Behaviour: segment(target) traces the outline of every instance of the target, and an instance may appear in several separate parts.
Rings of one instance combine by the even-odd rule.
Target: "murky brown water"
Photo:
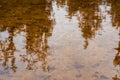
[[[0,80],[120,80],[120,40],[120,1],[118,0],[61,0],[53,0],[55,1],[47,0],[28,0],[15,0],[11,1],[7,0],[1,0],[0,3]]]

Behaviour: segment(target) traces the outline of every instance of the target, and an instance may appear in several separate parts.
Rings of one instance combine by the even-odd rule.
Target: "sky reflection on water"
[[[120,78],[120,66],[119,68],[120,62],[120,32],[119,28],[120,24],[120,15],[119,17],[120,10],[119,6],[120,2],[119,0],[105,0],[107,1],[101,0],[81,0],[83,1],[77,0],[57,0],[53,1],[49,0],[49,1],[45,0],[25,1],[17,1],[15,0],[10,2],[6,0],[4,1],[0,1],[0,79],[5,80],[9,79],[12,80],[119,80]]]

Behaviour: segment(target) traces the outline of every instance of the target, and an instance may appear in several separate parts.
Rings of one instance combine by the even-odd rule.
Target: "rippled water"
[[[120,22],[120,1],[118,0],[78,0],[38,0],[23,0],[19,1],[15,0],[11,1],[7,0],[3,0],[5,1],[0,1],[0,80],[120,80],[120,40],[120,28],[119,30]]]

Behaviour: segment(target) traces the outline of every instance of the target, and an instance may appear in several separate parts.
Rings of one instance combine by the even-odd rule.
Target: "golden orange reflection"
[[[4,40],[1,40],[0,43],[0,62],[2,62],[4,69],[11,68],[15,73],[17,68],[16,62],[16,58],[19,58],[15,56],[16,52],[16,47],[15,45],[20,42],[15,43],[14,40],[14,39],[18,33],[19,34],[22,32],[26,33],[25,34],[26,42],[25,46],[26,52],[25,54],[20,54],[19,57],[21,60],[23,62],[27,64],[26,69],[30,70],[38,68],[39,67],[35,65],[37,64],[41,64],[38,62],[41,62],[42,67],[44,71],[48,71],[48,67],[46,59],[48,55],[48,53],[47,53],[49,48],[48,41],[47,41],[50,35],[51,37],[52,33],[54,22],[52,18],[51,19],[52,11],[52,3],[51,1],[43,0],[27,1],[23,0],[23,1],[24,2],[15,0],[13,1],[0,1],[1,5],[0,10],[0,32],[8,31],[9,35],[9,37]],[[10,64],[8,63],[11,62]]]
[[[113,61],[113,64],[117,69],[117,73],[119,73],[114,76],[116,77],[113,77],[113,80],[119,80],[120,78],[119,79],[120,69],[120,40],[118,43],[118,47],[117,48],[113,48],[115,49],[117,53],[116,54]],[[120,32],[118,33],[120,34]],[[117,67],[118,67],[119,68],[117,68]],[[120,36],[120,35],[119,35],[119,36]]]
[[[116,27],[117,29],[120,25],[120,7],[119,9],[120,5],[120,1],[118,0],[111,0],[111,8],[112,20],[112,25]]]
[[[40,68],[41,67],[44,72],[48,72],[50,69],[49,61],[47,59],[49,55],[49,51],[50,47],[48,43],[48,39],[52,36],[53,28],[55,21],[52,17],[53,17],[53,3],[51,2],[56,2],[56,6],[59,7],[64,8],[62,7],[66,6],[65,9],[67,13],[67,19],[73,19],[73,17],[76,17],[78,22],[79,28],[80,32],[82,33],[77,35],[81,35],[84,40],[84,44],[81,45],[84,47],[84,50],[80,49],[82,54],[82,52],[84,53],[85,49],[87,49],[91,40],[95,39],[96,35],[99,35],[98,31],[102,30],[104,26],[102,26],[102,23],[106,21],[106,15],[103,14],[111,15],[111,20],[113,21],[109,22],[116,28],[119,29],[120,25],[120,0],[69,0],[20,0],[15,0],[11,1],[7,0],[0,0],[0,34],[4,33],[8,33],[8,34],[7,38],[2,39],[4,40],[0,40],[0,68],[2,67],[3,71],[6,70],[11,70],[14,72],[18,72],[16,71],[20,69],[18,68],[24,68],[28,70],[35,70]],[[118,42],[118,46],[119,47],[115,48],[116,52],[113,62],[112,66],[119,67],[118,71],[117,69],[118,74],[120,73],[120,39]],[[24,41],[24,46],[23,51],[17,51],[17,44],[19,44],[19,39],[18,42],[13,41],[19,34],[24,33],[23,37],[25,38]],[[66,60],[62,60],[66,62],[69,58],[71,62],[66,63],[64,64],[69,64],[70,69],[72,69],[71,65],[72,61],[75,62],[72,59],[75,59],[79,57],[75,54],[67,54],[67,58],[63,58],[66,59]],[[107,50],[104,51],[104,50],[99,43],[94,45],[103,52],[107,54]],[[120,80],[119,75],[115,74],[115,76],[111,78],[114,80]],[[107,10],[106,8],[109,4],[110,9],[112,10]],[[74,52],[78,53],[77,50],[80,51],[77,47]],[[96,58],[97,53],[95,53],[96,54],[91,56]],[[69,53],[70,49],[66,48],[65,48]],[[106,10],[102,11],[101,6]],[[72,57],[71,56],[71,55],[75,55],[76,58]],[[100,63],[105,60],[100,59]],[[81,75],[81,74],[77,75],[80,79]],[[55,45],[57,45],[59,42],[56,41]],[[22,67],[18,65],[20,64],[23,63]],[[85,58],[88,54],[84,54]],[[63,59],[58,57],[60,59],[57,59],[63,61],[61,60]],[[89,59],[85,59],[87,63],[87,61]],[[71,46],[69,46],[73,48],[75,47]],[[96,62],[98,61],[95,58]],[[120,33],[119,31],[119,35],[120,37]],[[105,55],[106,57],[106,54],[102,54]],[[67,26],[69,26],[68,23]],[[67,33],[64,34],[67,35]],[[74,40],[77,41],[77,39]],[[63,51],[59,52],[62,53],[62,52]],[[75,42],[78,43],[80,42]],[[59,49],[58,52],[60,51]],[[85,62],[84,60],[83,63]],[[99,68],[99,63],[98,66]],[[1,39],[1,35],[0,38]]]
[[[120,27],[120,16],[119,15],[120,15],[120,8],[119,9],[120,1],[119,0],[111,0],[110,2],[111,2],[112,25],[113,25],[113,27],[114,27],[119,30],[119,33],[118,36],[120,36],[120,30],[119,30],[119,27]],[[120,40],[119,40],[119,42],[118,42],[118,47],[114,49],[116,50],[116,54],[114,58],[113,63],[114,66],[117,68],[117,72],[118,74],[117,75],[115,75],[115,77],[113,77],[113,80],[120,80],[120,77],[119,77],[120,75],[119,74],[120,74]],[[119,39],[120,39],[120,38]],[[117,67],[118,67],[118,68]]]
[[[77,16],[77,18],[79,22],[79,26],[82,33],[82,36],[85,40],[84,49],[88,49],[87,48],[89,44],[89,39],[91,39],[95,37],[97,31],[101,29],[102,29],[101,24],[103,17],[102,18],[102,13],[99,8],[99,6],[101,3],[101,1],[96,0],[92,1],[94,0],[81,0],[83,1],[75,0],[68,0],[67,5],[68,5],[68,9],[67,12],[68,10],[68,15],[71,20],[73,16]]]

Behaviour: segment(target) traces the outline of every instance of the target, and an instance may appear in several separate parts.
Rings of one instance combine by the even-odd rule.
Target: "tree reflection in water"
[[[16,58],[23,60],[21,61],[27,64],[27,65],[26,69],[31,70],[36,69],[41,66],[41,64],[42,62],[42,67],[44,71],[48,71],[48,67],[46,59],[48,55],[48,48],[49,48],[47,40],[48,40],[49,36],[53,35],[52,34],[53,26],[54,22],[52,18],[51,19],[52,11],[52,1],[42,0],[37,0],[31,1],[33,0],[28,1],[24,0],[20,1],[15,0],[13,1],[0,1],[1,5],[0,14],[0,32],[8,31],[9,35],[9,37],[4,40],[1,40],[0,43],[0,62],[4,65],[2,66],[6,69],[10,68],[15,72],[17,68],[16,61],[15,62]],[[20,43],[18,42],[16,43],[12,40],[17,36],[15,35],[22,33],[20,32],[25,32],[26,42],[26,53],[22,54],[21,52],[19,57],[15,56],[16,48],[15,44]],[[10,60],[11,62],[12,63],[8,64]],[[25,25],[26,26],[21,26],[21,25]],[[39,63],[40,61],[41,63]]]
[[[27,38],[26,43],[27,54],[23,55],[21,55],[22,59],[22,61],[27,62],[28,62],[27,69],[31,70],[32,68],[33,70],[33,65],[34,67],[36,63],[40,61],[42,62],[42,66],[44,71],[48,71],[48,68],[46,58],[48,56],[47,52],[49,51],[47,51],[49,47],[48,44],[47,40],[50,35],[51,37],[51,27],[48,27],[46,26],[42,28],[38,27],[27,27],[26,30],[27,34],[26,35],[26,40]]]
[[[0,8],[0,32],[4,32],[7,31],[9,35],[8,34],[9,37],[4,40],[0,40],[0,63],[4,68],[5,69],[12,69],[15,73],[18,67],[16,59],[20,59],[22,62],[26,64],[26,69],[31,70],[37,69],[41,66],[44,71],[49,71],[49,66],[47,63],[48,51],[49,47],[48,43],[48,39],[52,34],[53,27],[54,23],[53,19],[51,18],[52,12],[52,5],[51,0],[33,0],[35,1],[29,0],[30,1],[24,0],[18,0],[10,1],[9,3],[9,0],[3,1],[1,0],[0,3],[1,3]],[[110,1],[111,3],[112,24],[118,29],[120,25],[120,12],[119,7],[120,1],[118,0],[80,0],[57,0],[57,2],[56,2],[58,7],[63,7],[64,5],[68,5],[67,6],[66,10],[68,11],[68,15],[71,20],[73,16],[77,16],[77,18],[79,22],[79,26],[82,33],[82,36],[85,40],[84,49],[88,49],[87,48],[89,44],[89,40],[94,38],[97,34],[98,30],[102,29],[101,24],[103,19],[104,21],[106,17],[102,15],[103,13],[108,11],[101,12],[103,11],[100,9],[100,5],[102,5],[106,7],[107,1]],[[26,41],[25,45],[25,49],[26,53],[19,53],[19,57],[15,55],[17,51],[16,46],[17,43],[14,42],[14,37],[15,39],[16,35],[22,33],[20,32],[24,32]],[[118,42],[118,46],[119,47],[115,48],[117,52],[113,61],[114,66],[116,66],[120,65],[120,41]],[[113,80],[120,80],[119,75],[115,75],[115,77],[113,77]]]
[[[120,40],[118,43],[118,47],[114,49],[117,51],[117,52],[113,61],[113,65],[116,67],[119,66],[119,69],[117,71],[119,75],[120,73]],[[114,78],[113,76],[113,80],[120,80],[120,79],[117,74]],[[120,35],[119,34],[119,36],[120,36]]]
[[[56,0],[56,3],[58,7],[64,7],[66,5],[67,1],[68,0]]]
[[[103,28],[101,27],[102,17],[103,19],[102,14],[102,13],[99,8],[99,4],[100,5],[102,1],[100,0],[101,1],[96,0],[92,1],[94,0],[81,0],[83,1],[77,0],[65,0],[67,1],[63,0],[59,0],[61,1],[57,1],[58,6],[63,6],[65,3],[68,7],[68,9],[65,9],[68,11],[68,15],[71,20],[73,16],[77,16],[77,18],[79,22],[79,26],[82,33],[82,35],[85,40],[84,49],[85,49],[87,48],[89,44],[88,40],[94,38],[95,36],[97,31]]]
[[[3,60],[3,66],[6,68],[8,68],[8,63],[10,57],[11,59],[11,70],[12,68],[15,72],[17,67],[15,65],[15,58],[14,53],[16,49],[14,44],[13,39],[14,33],[12,32],[16,29],[12,28],[8,30],[9,32],[9,37],[4,41],[0,41],[1,45],[1,48],[0,59]]]
[[[120,0],[111,0],[111,8],[112,12],[111,10],[112,17],[112,21],[113,27],[114,25],[117,29],[120,25],[120,7],[119,9],[120,5]]]
[[[102,29],[101,25],[102,19],[102,13],[99,8],[100,3],[101,2],[97,0],[91,1],[93,0],[84,0],[80,1],[76,0],[75,1],[73,0],[69,0],[68,4],[69,8],[68,9],[70,18],[72,18],[72,16],[76,15],[79,21],[79,26],[81,30],[83,38],[85,39],[84,49],[86,49],[88,47],[89,43],[89,41],[88,43],[89,39],[91,39],[95,37],[96,33],[99,29]]]
[[[119,38],[120,39],[120,7],[119,9],[120,5],[120,0],[111,0],[111,9],[112,19],[112,23],[113,27],[114,27],[119,30],[119,35],[118,33],[119,37]],[[113,76],[113,80],[120,80],[120,76],[119,78],[120,74],[119,76],[120,72],[120,40],[119,40],[118,44],[118,47],[114,49],[117,51],[117,52],[113,61],[113,65],[116,67],[119,67],[117,70],[118,74],[117,76],[116,74],[114,78]]]

